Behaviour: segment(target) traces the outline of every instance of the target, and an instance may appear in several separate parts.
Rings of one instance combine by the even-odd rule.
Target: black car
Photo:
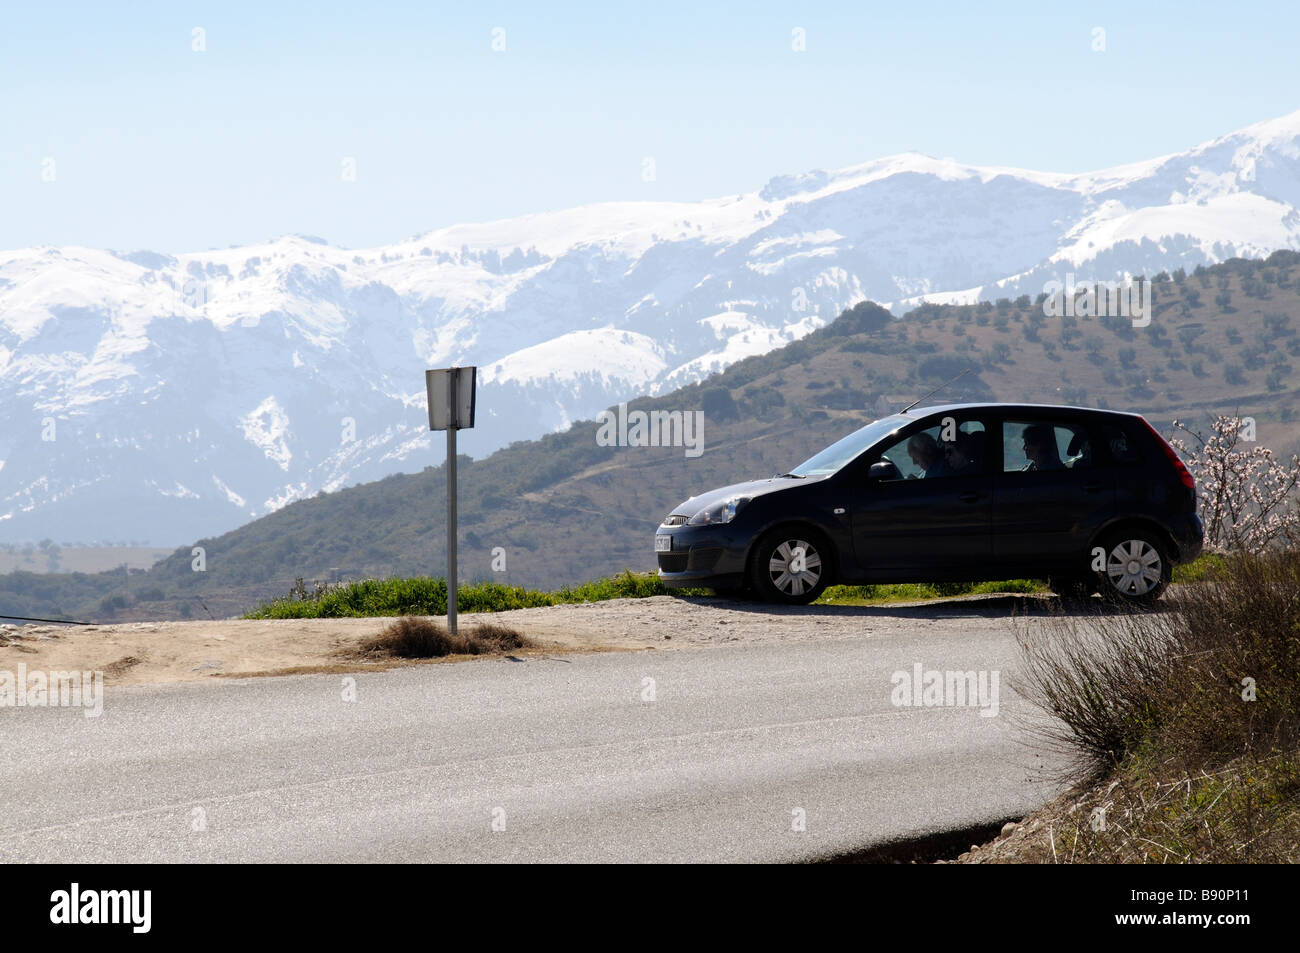
[[[1204,543],[1193,478],[1171,446],[1140,415],[1065,406],[984,403],[931,406],[882,418],[843,438],[787,473],[774,478],[732,485],[695,496],[673,509],[657,530],[655,542],[660,578],[669,587],[701,586],[723,591],[749,590],[763,599],[794,604],[812,602],[829,583],[979,581],[1021,577],[1046,578],[1061,595],[1102,594],[1125,602],[1150,603],[1163,592],[1175,564],[1196,558]]]

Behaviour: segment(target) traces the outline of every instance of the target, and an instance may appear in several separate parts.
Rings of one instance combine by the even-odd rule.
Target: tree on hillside
[[[747,409],[750,415],[760,418],[765,418],[771,415],[773,411],[785,404],[785,399],[780,390],[774,387],[757,385],[747,388],[744,392],[744,398],[748,406]]]
[[[701,406],[707,419],[720,420],[724,421],[737,419],[739,415],[736,405],[729,391],[722,387],[714,387],[704,391],[701,396]]]
[[[826,330],[827,335],[842,336],[877,333],[893,321],[893,317],[889,311],[870,301],[862,301],[840,315]]]
[[[1289,315],[1281,312],[1266,312],[1263,316],[1263,320],[1269,334],[1275,337],[1287,336],[1291,333],[1288,328],[1291,319]]]
[[[918,368],[918,374],[923,381],[943,382],[955,377],[963,371],[972,367],[972,363],[969,359],[953,355],[936,355],[923,360]]]

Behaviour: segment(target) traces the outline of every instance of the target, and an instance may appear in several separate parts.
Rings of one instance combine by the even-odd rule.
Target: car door
[[[994,476],[992,515],[993,559],[1013,571],[1054,570],[1086,571],[1086,548],[1093,532],[1113,506],[1115,488],[1114,471],[1104,453],[1098,453],[1097,436],[1086,417],[1061,414],[1010,413],[997,423],[1001,439],[1000,464]]]
[[[987,429],[983,419],[969,414],[926,418],[878,453],[867,457],[857,475],[850,514],[855,558],[864,572],[924,577],[927,570],[967,569],[987,562],[991,555],[992,478],[985,449]],[[867,480],[867,468],[874,462],[892,463],[897,472],[885,479]],[[932,445],[946,457],[927,466],[924,452]],[[966,449],[964,455],[950,453],[959,443]],[[964,461],[959,467],[946,462],[959,457]]]

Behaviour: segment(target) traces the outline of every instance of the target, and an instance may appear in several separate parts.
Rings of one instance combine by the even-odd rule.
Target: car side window
[[[1093,446],[1087,428],[1081,423],[1044,420],[1008,420],[1003,422],[1003,472],[1033,472],[1063,470],[1083,470],[1094,466]]]
[[[883,481],[907,479],[930,479],[979,474],[984,471],[986,429],[980,420],[949,418],[936,425],[916,432],[896,443],[883,452],[880,461],[893,464],[897,475]]]

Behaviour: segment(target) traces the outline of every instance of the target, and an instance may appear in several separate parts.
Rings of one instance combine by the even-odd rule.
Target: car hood
[[[746,497],[753,498],[815,481],[817,478],[774,477],[767,479],[738,483],[711,490],[693,497],[672,508],[670,515],[681,515],[689,518],[702,509],[724,501],[732,497]]]

